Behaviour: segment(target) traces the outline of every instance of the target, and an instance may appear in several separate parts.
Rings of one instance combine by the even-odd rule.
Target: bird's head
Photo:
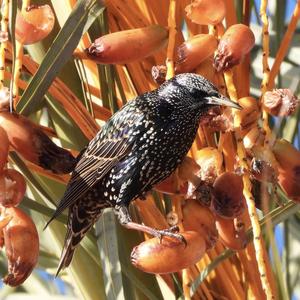
[[[202,110],[206,108],[208,109],[214,106],[226,106],[238,109],[241,109],[241,106],[227,98],[218,92],[217,88],[209,81],[203,77],[199,75],[191,73],[184,73],[177,75],[171,79],[171,85],[176,86],[180,90],[184,89],[189,95],[189,105],[193,104],[202,109]],[[185,101],[185,98],[180,100]]]

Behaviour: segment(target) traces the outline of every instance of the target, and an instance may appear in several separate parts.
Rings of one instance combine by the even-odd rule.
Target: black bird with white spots
[[[128,228],[139,230],[158,236],[168,235],[181,239],[181,235],[170,230],[156,230],[149,227],[132,222],[128,211],[128,207],[131,201],[142,196],[156,184],[168,177],[181,162],[189,150],[195,138],[198,127],[201,120],[212,106],[226,105],[239,109],[238,105],[221,95],[213,84],[201,76],[190,73],[178,75],[162,84],[158,89],[139,96],[132,100],[110,118],[95,137],[81,153],[63,197],[49,223],[69,207],[68,222],[68,227],[63,250],[57,273],[63,268],[70,264],[75,248],[87,232],[94,224],[100,216],[103,209],[107,207],[114,207],[120,222]]]

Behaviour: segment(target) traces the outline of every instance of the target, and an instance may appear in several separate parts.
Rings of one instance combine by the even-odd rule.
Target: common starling
[[[240,109],[238,105],[221,95],[213,84],[201,76],[195,74],[187,73],[178,75],[164,83],[157,89],[139,96],[129,102],[113,115],[81,153],[64,195],[55,212],[47,225],[67,208],[69,208],[67,232],[65,242],[57,272],[70,264],[75,248],[87,232],[94,224],[100,216],[103,209],[107,207],[114,207],[120,223],[128,228],[143,231],[159,237],[167,235],[182,239],[181,235],[171,230],[157,230],[150,227],[132,222],[128,210],[131,201],[142,196],[156,184],[168,177],[176,168],[184,158],[193,143],[201,118],[205,116],[209,108],[213,106],[224,105]]]

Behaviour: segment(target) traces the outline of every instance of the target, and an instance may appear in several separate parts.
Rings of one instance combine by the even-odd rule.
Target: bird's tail
[[[72,207],[70,207],[68,219],[68,227],[62,252],[59,264],[57,269],[56,276],[58,276],[59,272],[70,265],[75,249],[80,242],[96,221],[96,218],[92,215],[86,212],[78,211],[80,209],[75,205]]]
[[[73,246],[72,239],[73,241],[72,232],[70,229],[68,229],[65,240],[64,245],[59,263],[55,277],[57,277],[62,269],[68,267],[72,260],[76,245]]]

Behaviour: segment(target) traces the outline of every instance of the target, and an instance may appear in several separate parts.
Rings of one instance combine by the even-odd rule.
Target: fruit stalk
[[[170,78],[174,77],[175,73],[174,68],[174,54],[176,39],[177,30],[176,27],[176,8],[177,10],[176,0],[170,0],[169,9],[168,20],[169,34],[169,38],[167,51],[166,64],[167,69],[166,80],[170,79]]]
[[[274,299],[274,294],[272,290],[271,286],[266,275],[266,264],[264,259],[263,254],[264,253],[260,226],[256,210],[254,198],[251,192],[252,186],[250,178],[248,173],[249,167],[247,163],[247,157],[245,149],[243,144],[243,140],[240,131],[240,124],[239,119],[235,113],[234,114],[235,136],[237,144],[237,151],[240,162],[240,166],[245,170],[243,177],[243,192],[246,202],[251,223],[253,230],[253,239],[255,250],[256,259],[258,263],[259,272],[262,285],[268,299]],[[225,77],[225,80],[229,94],[231,99],[237,101],[237,93],[233,81],[232,71],[228,71],[224,73]]]

